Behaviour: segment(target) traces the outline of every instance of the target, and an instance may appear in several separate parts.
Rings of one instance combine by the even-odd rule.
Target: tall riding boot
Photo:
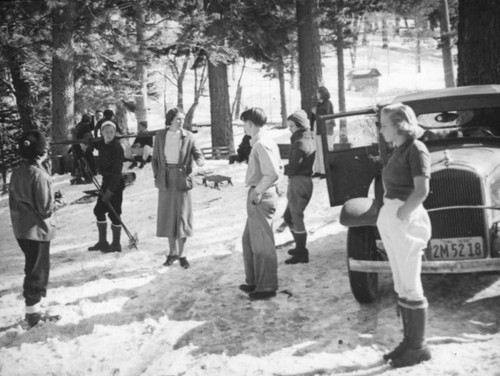
[[[121,233],[121,229],[122,229],[121,225],[116,225],[112,224],[111,227],[112,232],[113,236],[113,240],[112,243],[108,249],[102,252],[106,253],[117,252],[121,252],[122,250],[120,242]]]
[[[298,233],[292,232],[295,240],[296,245],[295,250],[295,254],[289,259],[285,260],[285,264],[308,263],[309,259],[309,255],[308,251],[306,247],[307,239],[307,232],[302,233]]]
[[[97,221],[97,225],[99,234],[99,239],[97,243],[95,245],[88,248],[88,251],[103,251],[108,249],[110,245],[109,244],[107,240],[107,222],[105,221],[99,222],[101,221]]]
[[[299,252],[297,249],[298,245],[297,244],[297,237],[296,239],[297,234],[293,231],[290,228],[290,231],[294,239],[295,245],[295,247],[288,250],[288,254],[292,256],[294,256],[298,254]],[[284,222],[283,222],[283,223],[287,224]]]
[[[408,343],[406,348],[401,355],[392,360],[392,365],[397,368],[415,365],[427,360],[431,359],[431,353],[425,342],[425,334],[428,308],[426,299],[418,302],[407,302],[411,305],[417,304],[411,308],[406,307],[408,316],[409,334]]]
[[[409,335],[409,310],[400,304],[404,304],[405,299],[398,299],[398,303],[397,308],[402,320],[404,337],[402,341],[398,345],[395,349],[388,353],[383,355],[383,360],[388,361],[400,356],[404,351],[408,345]]]

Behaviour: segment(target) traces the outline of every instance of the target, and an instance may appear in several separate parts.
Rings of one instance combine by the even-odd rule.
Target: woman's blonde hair
[[[382,114],[387,115],[393,125],[397,128],[399,134],[408,138],[413,139],[417,138],[420,134],[421,131],[418,125],[418,122],[415,114],[411,107],[402,103],[396,103],[384,107],[382,110]]]

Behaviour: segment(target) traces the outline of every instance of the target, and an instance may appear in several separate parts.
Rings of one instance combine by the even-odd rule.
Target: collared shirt
[[[430,178],[431,163],[430,159],[430,155],[425,144],[418,140],[407,140],[405,143],[395,148],[385,167],[383,168],[382,175],[385,191],[385,197],[391,199],[395,198],[406,201],[414,189],[414,177],[419,176],[424,176]]]
[[[171,164],[175,164],[179,163],[179,157],[181,146],[181,130],[173,131],[169,129],[166,133],[165,145],[164,152],[167,163]]]
[[[281,166],[281,159],[279,149],[276,143],[264,133],[261,132],[251,139],[252,149],[249,158],[245,182],[246,186],[255,186],[255,191],[260,194],[261,194],[274,185],[276,185],[279,179]]]

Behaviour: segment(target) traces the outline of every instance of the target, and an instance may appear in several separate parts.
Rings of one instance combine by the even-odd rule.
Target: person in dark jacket
[[[101,131],[104,139],[92,144],[99,152],[98,172],[103,176],[101,188],[101,193],[94,208],[94,213],[96,217],[99,236],[99,240],[95,245],[88,248],[89,251],[100,251],[105,253],[112,252],[121,252],[120,238],[121,234],[121,222],[119,217],[122,212],[122,207],[123,192],[125,185],[122,172],[124,157],[124,151],[119,141],[115,139],[116,131],[115,125],[112,121],[102,123]],[[111,245],[107,242],[107,228],[106,213],[112,222],[111,226],[113,237]]]
[[[23,294],[26,306],[26,314],[25,318],[30,327],[35,326],[38,322],[56,319],[59,317],[42,314],[40,304],[41,299],[46,296],[49,278],[50,262],[50,244],[55,235],[55,223],[53,215],[56,209],[57,205],[52,186],[51,178],[43,163],[47,156],[47,145],[45,137],[41,132],[34,130],[26,133],[21,137],[19,145],[19,152],[21,159],[19,166],[13,171],[9,186],[9,205],[13,231],[19,245],[25,256],[25,276],[23,286]]]
[[[295,243],[295,248],[288,251],[293,256],[285,261],[286,264],[308,263],[309,259],[309,254],[306,247],[307,239],[307,233],[304,222],[304,212],[312,196],[313,190],[312,176],[316,150],[314,140],[309,128],[309,121],[306,112],[302,110],[298,110],[288,117],[287,122],[290,130],[292,134],[291,139],[291,145],[289,157],[289,164],[285,166],[285,174],[289,178],[288,182],[287,197],[288,203],[283,217],[284,221],[291,230]]]
[[[316,145],[316,151],[315,162],[313,167],[314,177],[326,178],[324,160],[323,156],[324,154],[318,121],[317,122],[319,116],[329,115],[334,113],[333,105],[330,100],[330,94],[327,88],[322,86],[317,89],[317,97],[318,101],[317,106],[312,109],[311,118],[310,120],[311,128],[314,134],[314,138]],[[333,120],[329,120],[326,125],[327,136],[333,135],[333,131],[335,124]]]
[[[128,167],[131,169],[137,167],[139,161],[140,163],[139,168],[143,168],[147,162],[151,162],[152,155],[153,151],[153,136],[141,135],[141,133],[147,132],[148,126],[147,121],[142,121],[138,123],[138,135],[135,139],[132,145],[131,149],[134,160],[132,164]]]
[[[94,136],[95,138],[102,136],[102,125],[106,122],[110,121],[111,122],[115,125],[116,132],[121,133],[122,133],[116,122],[114,118],[114,112],[110,109],[105,109],[103,113],[103,117],[99,120],[97,122],[94,129],[93,128]]]
[[[92,182],[92,176],[96,174],[96,170],[93,153],[93,147],[89,141],[93,140],[92,132],[94,127],[91,116],[87,114],[83,114],[80,122],[76,125],[73,136],[77,140],[84,140],[85,143],[74,144],[71,148],[74,158],[74,171],[76,176],[72,183],[73,184],[84,184]],[[86,167],[82,164],[88,165]]]
[[[248,163],[249,156],[252,148],[251,143],[251,136],[245,134],[240,144],[239,145],[237,150],[238,160],[240,163],[244,162]]]

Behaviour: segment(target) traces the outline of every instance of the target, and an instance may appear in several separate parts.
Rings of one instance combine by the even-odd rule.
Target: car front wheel
[[[370,261],[380,260],[380,256],[377,251],[376,246],[375,228],[371,226],[364,226],[362,227],[351,227],[348,229],[347,242],[347,249],[348,257],[357,260],[372,260]],[[357,301],[364,304],[374,302],[378,297],[378,274],[374,273],[351,271],[349,268],[349,279],[352,292]]]

